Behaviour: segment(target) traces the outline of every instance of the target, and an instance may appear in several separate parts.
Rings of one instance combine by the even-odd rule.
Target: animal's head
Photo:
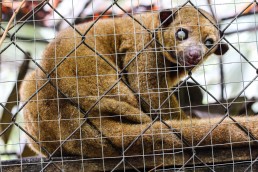
[[[162,32],[162,38],[161,40],[168,52],[165,56],[173,63],[180,63],[178,64],[187,68],[192,68],[202,61],[206,59],[209,55],[213,53],[218,55],[222,55],[228,51],[228,45],[224,43],[218,42],[220,39],[220,33],[214,25],[216,24],[215,20],[206,11],[200,10],[203,14],[199,13],[194,7],[187,6],[180,8],[177,12],[173,12],[170,10],[164,10],[159,13],[159,19],[161,24]]]

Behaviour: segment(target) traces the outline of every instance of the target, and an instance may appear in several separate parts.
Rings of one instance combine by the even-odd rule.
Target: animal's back
[[[137,133],[141,131],[142,126],[151,122],[151,117],[142,111],[141,106],[137,98],[127,86],[119,78],[118,71],[125,66],[136,56],[151,39],[151,34],[142,26],[130,18],[123,18],[98,21],[89,31],[84,37],[80,35],[88,30],[92,23],[83,24],[75,27],[81,34],[78,34],[74,29],[70,28],[60,32],[53,42],[49,44],[45,51],[40,64],[45,72],[38,68],[24,79],[21,90],[21,101],[26,102],[32,95],[32,99],[28,102],[24,108],[24,115],[26,123],[26,130],[37,140],[51,152],[60,146],[62,140],[64,140],[79,127],[81,122],[86,119],[92,123],[87,123],[80,127],[78,131],[73,134],[72,140],[67,141],[61,148],[65,153],[77,155],[83,154],[92,157],[101,157],[103,152],[101,150],[105,151],[107,156],[116,156],[116,151],[109,145],[108,140],[118,147],[121,147],[121,141],[123,138],[123,147],[128,146],[134,137],[132,132]],[[153,70],[157,68],[157,60],[164,62],[162,56],[155,57],[159,53],[153,52],[152,45],[142,51],[139,57],[130,64],[127,68],[131,76],[129,82],[137,92],[156,101],[159,100],[160,93],[150,92],[150,89],[158,88],[156,80],[159,76],[164,86],[163,88],[167,89],[164,78],[164,74],[145,74],[151,69]],[[143,25],[149,29],[153,29],[159,24],[157,21],[157,15],[148,14],[136,17]],[[39,147],[35,144],[32,145],[33,149],[39,152]],[[118,70],[114,70],[106,61],[113,65]],[[122,133],[128,136],[126,139],[121,137]],[[100,136],[100,132],[107,137],[104,139]],[[154,85],[143,86],[144,82]],[[162,100],[168,93],[164,91]],[[151,105],[160,106],[153,101]],[[145,80],[139,82],[139,76]],[[141,74],[136,72],[141,69]],[[90,109],[90,113],[84,114]],[[151,146],[145,148],[151,150]],[[147,140],[146,144],[152,143]],[[123,63],[118,62],[123,59]],[[96,151],[91,151],[94,147]]]

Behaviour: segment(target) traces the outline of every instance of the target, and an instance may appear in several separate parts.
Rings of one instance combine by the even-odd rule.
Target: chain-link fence
[[[228,63],[224,62],[222,56],[217,64],[218,68],[219,84],[209,84],[205,77],[200,80],[192,70],[186,71],[187,75],[179,84],[166,91],[166,98],[161,101],[158,107],[153,107],[150,101],[143,98],[145,94],[153,94],[139,92],[129,84],[127,76],[139,73],[128,73],[128,68],[132,65],[136,65],[140,55],[149,51],[148,46],[154,44],[159,47],[156,51],[170,52],[155,35],[162,26],[151,29],[135,16],[134,11],[128,11],[118,0],[112,1],[99,15],[91,16],[92,21],[86,30],[75,26],[76,21],[83,21],[83,18],[77,18],[72,21],[61,14],[53,4],[45,0],[39,2],[18,21],[8,28],[1,26],[2,31],[8,30],[7,38],[1,48],[1,56],[12,47],[26,58],[25,59],[1,60],[2,64],[7,62],[12,65],[19,61],[24,61],[19,69],[13,89],[7,100],[0,103],[3,114],[1,118],[1,131],[0,135],[3,140],[1,144],[1,171],[9,170],[32,171],[69,171],[73,170],[88,171],[113,171],[117,170],[150,171],[185,171],[189,170],[218,171],[228,170],[243,171],[255,171],[258,158],[257,149],[257,129],[255,112],[252,108],[256,101],[256,93],[250,98],[245,95],[246,90],[257,81],[257,60],[252,60],[243,53],[240,44],[250,43],[239,40],[233,42],[229,39],[231,34],[239,34],[243,32],[254,32],[256,38],[256,17],[257,1],[244,2],[245,7],[240,11],[234,12],[232,16],[223,18],[215,23],[201,10],[202,6],[198,6],[191,1],[184,1],[179,7],[172,9],[175,14],[187,5],[194,8],[209,21],[211,25],[219,31],[221,36],[219,40],[213,47],[218,46],[222,42],[226,42],[240,61],[241,68],[236,69],[242,74],[245,66],[251,67],[252,74],[247,76],[254,76],[245,80],[245,76],[237,83],[242,85],[241,90],[231,96],[226,93],[231,87],[227,86],[232,82],[226,82],[225,77]],[[98,46],[87,42],[87,38],[93,35],[87,34],[93,30],[98,33],[96,26],[106,16],[112,17],[111,21],[118,17],[109,12],[116,8],[132,21],[134,27],[141,28],[142,33],[152,35],[151,39],[138,49],[130,60],[120,68],[119,64],[111,62],[106,58],[107,54],[98,52]],[[18,33],[28,24],[33,25],[41,20],[36,20],[37,13],[42,12],[42,8],[48,8],[56,12],[53,16],[58,18],[72,29],[75,36],[67,34],[65,39],[70,39],[72,43],[69,52],[57,58],[50,70],[41,63],[41,57],[34,57],[27,50],[20,42],[53,42],[57,37],[48,40],[28,39]],[[107,68],[112,68],[113,72],[105,74],[100,72],[91,76],[85,76],[78,71],[74,71],[76,77],[72,82],[78,82],[79,78],[86,77],[85,83],[91,77],[108,79],[110,75],[115,75],[116,81],[108,84],[108,88],[104,90],[96,86],[97,96],[80,94],[70,95],[63,88],[57,72],[62,70],[63,64],[68,64],[72,65],[71,61],[67,62],[69,58],[77,58],[76,68],[79,67],[79,58],[93,58],[101,65]],[[134,97],[135,102],[141,110],[135,112],[143,112],[149,116],[149,122],[135,122],[133,116],[141,114],[119,114],[112,120],[117,122],[109,124],[107,129],[104,125],[106,119],[102,116],[113,117],[100,110],[107,97],[119,97],[118,103],[130,95],[119,95],[119,89],[125,89],[120,86],[125,85]],[[29,95],[26,101],[21,102],[18,93],[22,82],[29,82],[24,80],[25,74],[32,69],[38,72],[40,78],[33,78],[36,91]],[[21,113],[28,104],[36,102],[35,111],[39,120],[27,119],[27,126],[38,126],[38,133],[33,135],[26,127]],[[174,107],[162,107],[175,95],[179,101],[180,108],[188,114],[188,119],[173,119]],[[40,94],[52,89],[56,95],[47,106]],[[252,16],[254,27],[240,28],[241,17]],[[28,144],[36,144],[39,150],[45,157],[26,158],[35,154],[28,149]],[[41,113],[52,115],[51,111],[43,112],[40,105],[52,108],[52,102],[55,109],[53,113],[57,113],[54,118],[42,118]],[[180,66],[165,69],[153,69],[154,73],[178,71]],[[79,53],[83,46],[92,51],[92,57],[84,56]],[[5,147],[9,145],[18,145],[20,151],[13,153]],[[86,108],[82,105],[83,99],[91,101],[91,106]],[[208,1],[206,7],[210,7],[223,4]],[[56,126],[60,132],[60,137],[52,137]],[[199,70],[213,70],[212,65],[203,66]],[[59,42],[52,43],[54,52],[63,50],[57,49]],[[63,116],[64,111],[68,114],[77,114],[77,118]],[[162,116],[163,111],[170,114],[170,118],[165,120]],[[161,10],[155,9],[150,6],[149,13],[157,13]],[[253,42],[255,46],[254,52],[257,58],[257,37]],[[215,85],[219,92],[210,91],[210,85]],[[11,132],[17,132],[12,135],[20,139],[14,141],[10,139]],[[81,152],[81,156],[73,150],[76,145]],[[121,112],[124,105],[112,108]],[[74,144],[69,152],[64,145]],[[237,31],[230,30],[231,25],[237,25]],[[26,134],[30,140],[26,142],[23,138]],[[49,138],[43,138],[44,133],[49,133]],[[242,2],[225,4],[235,6]],[[15,156],[17,160],[11,160],[6,158]],[[8,81],[2,80],[0,84],[5,85]],[[128,127],[129,132],[123,131],[125,126]],[[128,119],[122,115],[133,115]],[[50,129],[46,123],[53,123]],[[53,61],[54,57],[49,57],[48,61]],[[111,133],[117,130],[124,132],[118,133]],[[80,40],[74,44],[73,39]],[[88,133],[87,129],[92,131],[92,135]],[[100,114],[94,117],[89,114]],[[51,147],[51,143],[59,145]],[[156,88],[160,93],[163,89]],[[118,141],[123,147],[118,147]],[[122,55],[117,52],[114,56]],[[114,106],[112,102],[107,106]],[[95,154],[103,156],[90,156]],[[78,92],[80,85],[77,83]],[[88,147],[85,152],[83,147]],[[70,82],[64,78],[64,82]],[[61,76],[67,78],[72,76]],[[204,103],[205,95],[207,101]],[[114,94],[114,89],[118,90]]]

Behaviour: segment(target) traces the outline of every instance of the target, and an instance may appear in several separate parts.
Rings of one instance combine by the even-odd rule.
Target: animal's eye
[[[176,36],[178,40],[184,40],[188,38],[188,31],[185,29],[181,28],[176,32]]]
[[[213,45],[214,43],[213,39],[207,39],[205,42],[205,46],[210,49]]]

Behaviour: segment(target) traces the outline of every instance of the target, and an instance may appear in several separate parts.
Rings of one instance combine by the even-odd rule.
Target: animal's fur
[[[85,111],[89,110],[94,103],[118,80],[118,73],[102,59],[98,56],[96,52],[102,55],[105,59],[119,70],[123,69],[138,52],[138,57],[127,67],[123,77],[131,87],[155,109],[159,109],[170,93],[169,90],[186,74],[191,65],[195,65],[213,53],[224,53],[227,49],[226,45],[217,46],[201,59],[189,59],[189,52],[199,50],[203,55],[209,50],[203,43],[208,37],[217,42],[221,36],[214,26],[193,7],[184,7],[171,17],[171,11],[164,11],[160,13],[148,13],[135,16],[145,27],[152,31],[159,27],[160,23],[164,23],[154,34],[150,34],[140,25],[129,17],[113,19],[100,20],[90,29],[85,38],[85,43],[97,51],[94,52],[82,44],[64,60],[62,59],[78,46],[83,39],[71,28],[61,31],[53,42],[49,44],[44,53],[43,58],[40,64],[47,73],[52,72],[49,79],[43,71],[38,68],[26,77],[21,87],[21,100],[25,102],[38,90],[37,92],[24,108],[24,116],[26,123],[26,130],[43,146],[51,153],[79,126],[79,130],[56,152],[56,155],[84,155],[90,157],[101,157],[116,156],[128,146],[134,138],[138,136],[152,121],[149,107],[140,101],[134,93],[121,81],[109,91],[89,113],[85,124],[80,127],[80,123],[84,121],[83,114],[67,99],[54,88],[48,81],[50,80],[57,87],[70,99],[77,103]],[[161,135],[162,130],[165,126],[157,121],[127,152],[127,154],[134,154],[151,153],[154,149],[171,149],[176,144],[183,144],[170,132],[166,131]],[[162,107],[159,111],[163,120],[171,120],[167,123],[180,125],[179,119],[188,118],[180,109],[176,99],[173,95]],[[175,38],[175,33],[181,27],[189,30],[189,38],[183,41]],[[37,152],[46,155],[33,140],[29,138],[30,147]],[[82,34],[88,29],[91,23],[75,26]],[[167,51],[154,41],[142,51],[144,47],[151,41],[153,35],[163,44]],[[214,21],[206,12],[202,11],[210,20]]]

